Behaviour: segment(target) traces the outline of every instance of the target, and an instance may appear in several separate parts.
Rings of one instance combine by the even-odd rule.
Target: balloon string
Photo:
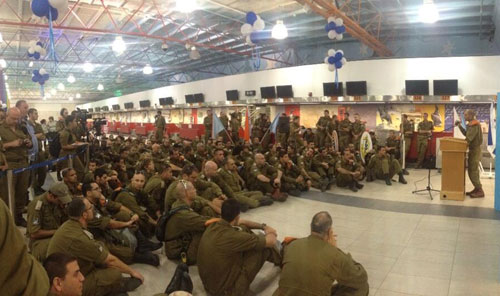
[[[45,95],[44,94],[44,85],[40,85],[40,90],[42,99]]]
[[[49,32],[50,42],[51,52],[51,56],[54,61],[54,73],[56,72],[57,68],[57,60],[54,43],[54,39],[52,22],[52,18],[51,9],[49,9]]]
[[[260,53],[258,49],[259,48],[255,48],[255,56],[253,66],[254,64],[254,70],[258,70],[260,68],[261,62],[260,57]]]
[[[338,90],[338,70],[336,67],[335,72],[335,85]]]

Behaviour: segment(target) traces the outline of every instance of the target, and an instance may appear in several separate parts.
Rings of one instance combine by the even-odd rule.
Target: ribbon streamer
[[[56,73],[57,67],[57,63],[58,63],[56,54],[55,50],[54,39],[53,29],[52,22],[52,18],[51,9],[49,9],[49,33],[50,43],[51,57],[54,61],[54,73]]]
[[[254,70],[259,70],[261,65],[261,62],[260,53],[257,47],[255,49],[255,55],[253,50],[252,52],[252,54]]]
[[[338,69],[335,69],[335,86],[338,90]]]
[[[44,92],[44,85],[40,85],[40,90],[42,99],[45,95]]]

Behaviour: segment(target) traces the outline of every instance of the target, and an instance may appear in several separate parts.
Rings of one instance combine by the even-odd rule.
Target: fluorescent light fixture
[[[69,101],[73,101],[73,97],[69,97],[69,99],[68,97]]]
[[[6,73],[4,76],[5,81],[6,80],[7,81],[9,77],[8,76]]]
[[[84,72],[89,73],[93,71],[94,70],[94,66],[89,62],[85,62],[83,65],[83,68]]]
[[[68,82],[70,83],[74,83],[76,81],[75,77],[71,74],[70,74],[67,79]]]
[[[29,66],[30,68],[33,67],[34,64],[33,61],[30,61]]]
[[[101,91],[104,90],[104,86],[103,85],[99,83],[97,87],[97,90]]]
[[[50,90],[50,94],[55,96],[57,94],[57,90],[53,88]]]
[[[5,59],[0,59],[0,67],[2,68],[6,68],[7,65]]]
[[[59,83],[57,86],[57,89],[60,91],[64,91],[65,89],[65,87],[63,83]]]
[[[74,96],[78,99],[82,98],[81,97],[81,94],[80,93],[76,93],[76,96]]]
[[[424,0],[422,5],[419,10],[419,18],[421,22],[426,23],[434,23],[438,21],[439,19],[439,14],[438,10],[436,6],[432,0]]]
[[[122,37],[121,36],[117,36],[114,41],[112,45],[112,49],[117,55],[121,55],[126,49],[126,45]]]
[[[148,64],[143,68],[143,74],[148,75],[152,74],[153,72],[153,71],[152,67]]]
[[[43,99],[45,102],[47,100],[47,96],[44,96]]]
[[[198,5],[196,0],[176,0],[176,10],[180,12],[187,13],[189,13],[197,9]]]
[[[288,32],[286,27],[281,20],[278,20],[272,30],[272,37],[275,39],[281,40],[287,38],[288,36]]]
[[[1,33],[0,34],[0,43],[4,42],[3,41],[3,37]]]

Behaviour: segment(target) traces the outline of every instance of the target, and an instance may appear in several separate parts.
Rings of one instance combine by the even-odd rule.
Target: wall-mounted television
[[[365,81],[348,81],[350,82],[346,82],[346,94],[349,96],[363,96],[367,95],[367,82]]]
[[[116,110],[120,110],[120,105],[116,104],[114,104],[113,106],[112,104],[112,109],[116,111]]]
[[[333,83],[323,83],[323,92],[324,96],[335,97],[343,96],[343,83],[341,82],[338,83],[338,86],[336,83],[332,82]]]
[[[108,106],[104,106],[100,109],[105,112],[109,111],[109,107]]]
[[[429,95],[429,81],[427,80],[405,80],[406,95],[414,95],[418,96]]]
[[[93,113],[94,111],[94,109],[93,108],[89,108],[88,111],[89,113]]]
[[[194,96],[195,102],[199,103],[203,103],[205,101],[204,96],[204,94],[202,93],[196,93],[198,94],[194,94]]]
[[[150,100],[143,100],[139,102],[139,106],[142,108],[147,108],[151,106],[151,104]]]
[[[434,95],[449,96],[458,95],[458,80],[434,80],[433,83],[433,93]]]
[[[191,104],[196,103],[195,98],[193,94],[188,94],[190,95],[185,95],[185,100],[187,104]]]
[[[238,90],[228,90],[227,89],[226,94],[227,101],[238,101],[239,99],[239,94]]]
[[[95,112],[100,112],[101,110],[101,108],[99,107],[95,107]]]
[[[266,99],[275,99],[276,97],[276,89],[274,86],[271,86],[267,87],[262,87],[260,88],[261,94],[261,98]]]
[[[283,86],[278,86],[276,87],[277,91],[277,97],[280,98],[293,98],[293,92],[292,85],[281,85]]]
[[[173,98],[171,97],[164,97],[166,98],[161,98],[160,97],[159,102],[161,106],[172,105],[174,104]]]
[[[134,106],[133,102],[128,102],[130,103],[125,103],[124,106],[125,109],[133,109],[134,107]]]

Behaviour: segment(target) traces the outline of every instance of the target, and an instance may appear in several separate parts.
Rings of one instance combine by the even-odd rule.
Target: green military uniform
[[[83,182],[81,183],[90,183],[95,181],[94,173],[90,171],[87,171],[84,176],[83,178]]]
[[[413,124],[409,121],[407,121],[402,123],[402,129],[404,134],[405,148],[405,152],[404,156],[405,158],[408,157],[408,156],[410,149],[413,136],[414,128]]]
[[[400,174],[402,170],[399,162],[395,159],[388,155],[382,156],[382,157],[375,153],[371,158],[368,164],[367,169],[367,174],[371,175],[373,179],[381,179],[383,180],[387,178],[392,178],[395,174]]]
[[[386,140],[386,147],[391,148],[390,152],[388,151],[389,154],[399,161],[399,162],[402,168],[402,166],[403,158],[401,157],[400,148],[400,140],[395,135],[393,138],[389,137]]]
[[[300,147],[304,146],[304,143],[302,138],[300,135],[300,131],[301,129],[300,124],[297,123],[293,121],[291,124],[290,129],[290,133],[289,142],[295,149],[299,149]]]
[[[57,204],[49,202],[47,199],[48,192],[36,197],[30,202],[28,206],[26,235],[30,238],[30,235],[35,233],[39,230],[56,230],[68,219],[66,212]],[[31,238],[29,244],[32,255],[41,262],[45,261],[48,247],[51,237],[45,237],[47,238],[35,239]]]
[[[35,174],[36,178],[33,179],[32,184],[34,184],[36,189],[38,189],[42,187],[45,181],[47,172],[47,167],[41,167],[35,170]],[[41,163],[45,161],[46,161],[46,155],[45,151],[42,150],[42,141],[44,140],[38,139],[38,152],[39,150],[35,163]],[[29,121],[29,123],[33,126],[35,135],[36,134],[43,134],[45,137],[45,134],[41,125],[41,124],[34,122]]]
[[[62,147],[75,143],[77,139],[76,135],[68,128],[64,128],[59,134],[60,143]],[[84,167],[79,157],[73,157],[72,160],[73,167],[77,173],[78,181],[82,183],[85,172]],[[63,157],[71,154],[75,154],[77,150],[67,150],[61,149],[59,157]],[[69,167],[69,160],[65,160],[57,163],[58,168],[61,170],[65,168]]]
[[[273,166],[277,165],[279,161],[279,157],[278,152],[272,150],[265,153],[265,158],[268,163],[272,166]]]
[[[60,132],[66,128],[65,120],[66,119],[62,118],[58,120],[56,124],[56,131],[59,132]]]
[[[459,125],[461,132],[465,135],[469,150],[468,155],[468,160],[467,167],[469,177],[475,189],[481,189],[482,185],[480,181],[479,164],[481,160],[481,146],[483,141],[481,128],[480,123],[476,120],[475,120],[468,123],[466,129]]]
[[[130,186],[129,186],[117,195],[115,201],[121,204],[126,207],[139,216],[139,227],[143,234],[148,237],[152,236],[154,226],[149,223],[149,216],[147,212],[139,205],[147,202],[152,203],[151,199],[147,199],[147,195],[145,200],[141,198],[144,194],[134,189]],[[151,207],[146,206],[147,209]]]
[[[313,166],[313,158],[306,157],[305,155],[301,155],[298,160],[298,165],[301,170],[303,175],[304,175],[306,180],[311,180],[312,186],[318,189],[321,189],[322,182],[321,177],[314,169]]]
[[[206,116],[203,121],[203,122],[205,129],[205,144],[208,140],[208,139],[212,138],[212,127],[213,115],[209,116]]]
[[[263,265],[265,261],[269,261],[277,265],[281,263],[280,255],[274,250],[265,246],[266,241],[264,235],[256,235],[244,226],[233,227],[224,219],[210,225],[205,231],[201,239],[198,250],[198,266],[199,274],[206,291],[213,295],[233,295],[237,296],[244,295],[248,292],[249,286]]]
[[[203,216],[215,217],[217,215],[213,209],[208,205],[208,201],[202,197],[197,195],[192,203],[191,208],[197,213]],[[173,205],[177,199],[175,195],[175,190],[178,184],[179,184],[179,180],[175,180],[177,181],[172,182],[170,186],[166,190],[164,201],[164,211],[170,211]]]
[[[272,183],[274,179],[278,176],[278,171],[272,166],[266,162],[261,166],[259,166],[255,163],[252,164],[250,171],[250,177],[248,186],[250,190],[254,190],[262,192],[265,194],[269,193],[273,193],[275,190]],[[259,180],[257,176],[261,174],[263,175],[272,180],[266,183]]]
[[[232,113],[231,122],[230,120],[231,134],[232,138],[234,142],[238,141],[239,137],[239,130],[241,126],[241,119],[239,119],[239,117],[236,113]]]
[[[198,246],[202,235],[205,230],[205,224],[211,217],[199,215],[182,200],[176,200],[172,206],[172,210],[182,207],[185,209],[178,210],[173,216],[171,216],[166,224],[165,233],[165,253],[168,258],[172,260],[180,259],[182,252],[186,253],[188,265],[196,264],[197,258]]]
[[[164,208],[164,199],[166,190],[170,184],[171,183],[170,181],[167,185],[164,180],[162,180],[160,174],[156,174],[149,178],[145,186],[144,187],[144,192],[150,196],[155,202],[157,207],[160,211],[161,212],[163,212]]]
[[[367,296],[369,292],[368,278],[367,273],[362,265],[353,260],[350,254],[345,253],[337,247],[331,245],[315,235],[311,235],[307,237],[295,240],[285,246],[283,253],[283,258],[282,269],[278,288],[272,296],[280,296],[285,295],[289,296],[310,295],[324,296],[337,295]],[[337,284],[333,285],[336,280]]]
[[[420,133],[421,130],[428,130],[432,131],[433,129],[433,125],[432,121],[423,121],[418,124],[418,132],[419,130],[417,146],[418,156],[417,167],[420,167],[422,164],[426,155],[428,144],[428,142],[431,137],[431,135],[426,133]]]
[[[93,235],[81,225],[78,221],[72,220],[68,220],[56,231],[49,244],[47,256],[57,252],[76,257],[80,268],[80,272],[84,275],[85,279],[83,286],[83,296],[103,295],[107,295],[117,291],[118,286],[122,276],[119,270],[112,268],[103,268],[97,266],[103,266],[105,261],[108,256],[109,252],[105,246],[100,242],[94,240]]]
[[[365,125],[363,122],[359,121],[355,121],[352,125],[353,142],[355,149],[359,151],[360,149],[360,142],[362,133],[366,130]],[[360,135],[356,137],[355,135],[359,135],[358,134]]]
[[[30,171],[24,171],[17,174],[13,174],[12,185],[13,192],[15,203],[15,219],[20,218],[26,202],[26,195],[29,185],[29,179]],[[21,146],[17,147],[6,148],[4,152],[8,165],[8,169],[17,169],[29,166],[28,165],[28,149],[26,145],[22,144]],[[18,139],[25,140],[29,139],[27,135],[17,125],[14,131],[5,122],[0,125],[0,139],[4,144]],[[7,205],[9,204],[7,178],[5,177],[0,178],[0,190],[1,196]]]
[[[229,126],[229,120],[228,116],[224,114],[225,115],[221,115],[219,118],[222,124],[225,129],[219,133],[220,134],[218,135],[223,137],[223,141],[225,142],[229,141],[229,140],[228,136],[226,132]]]
[[[303,176],[303,181],[299,182],[297,180],[298,177],[302,175],[301,169],[296,165],[292,162],[287,164],[280,163],[276,165],[279,170],[284,174],[282,175],[281,190],[283,192],[288,192],[296,190],[303,191],[307,190],[306,177]]]
[[[239,176],[232,172],[223,168],[219,168],[217,172],[220,178],[224,180],[225,182],[231,189],[234,192],[235,198],[239,203],[246,204],[251,208],[255,208],[259,206],[259,201],[263,199],[264,197],[263,193],[259,191],[243,191],[240,183]]]
[[[341,151],[348,147],[348,146],[351,142],[352,124],[348,118],[346,118],[339,122],[339,147]],[[359,145],[358,148],[359,150]]]
[[[261,129],[261,127],[262,117],[258,117],[253,123],[251,133],[252,131],[251,135],[252,139],[257,137],[257,138],[261,139],[263,137],[263,133]]]
[[[319,147],[324,147],[326,143],[328,135],[327,133],[328,131],[328,126],[331,120],[332,119],[328,116],[321,116],[318,121],[316,125],[317,130],[316,133],[316,145]]]
[[[320,176],[323,179],[333,180],[335,176],[335,167],[336,163],[334,158],[329,155],[323,155],[321,153],[314,155],[313,160],[312,167]],[[328,168],[323,167],[323,163],[327,163],[328,164]]]
[[[165,131],[166,123],[165,118],[161,115],[157,115],[157,117],[155,123],[156,130],[155,133],[155,138],[157,142],[159,142],[163,141],[164,129]]]
[[[351,186],[351,184],[355,181],[356,181],[352,175],[348,174],[344,174],[337,171],[336,183],[338,187],[346,187]],[[345,169],[351,172],[359,171],[360,167],[353,161],[352,163],[347,160],[343,157],[338,161],[337,160],[336,169],[341,168]]]
[[[16,226],[5,203],[0,199],[0,256],[1,260],[0,277],[0,290],[2,295],[47,295],[50,288],[49,279],[42,265],[27,252],[27,246],[21,233]]]

